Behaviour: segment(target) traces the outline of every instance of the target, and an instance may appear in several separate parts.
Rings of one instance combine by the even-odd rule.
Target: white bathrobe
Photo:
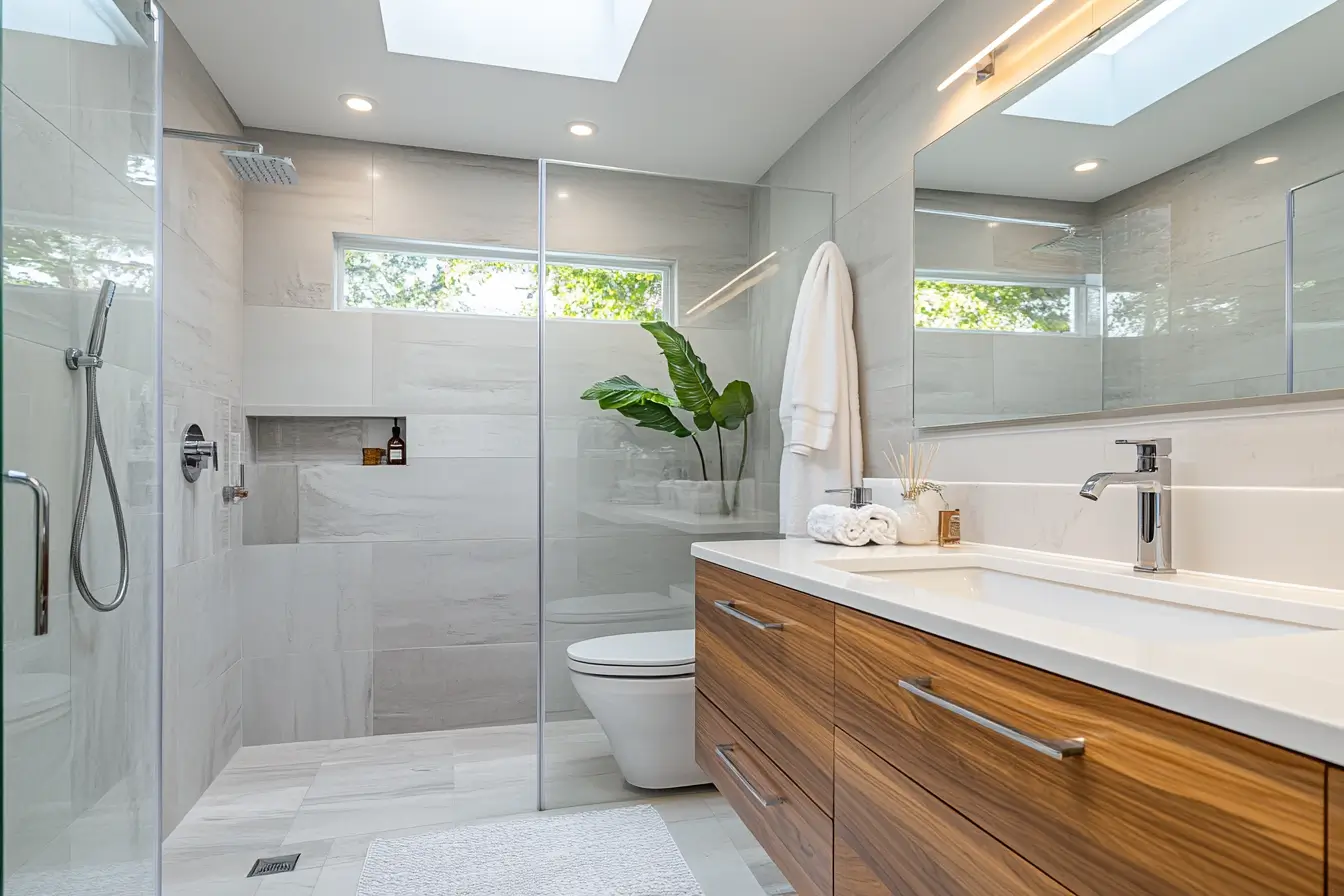
[[[826,495],[827,489],[843,489],[862,484],[862,446],[857,357],[853,328],[853,292],[849,273],[839,249],[833,242],[826,242],[814,254],[803,281],[794,314],[779,406],[784,445],[780,476],[780,532],[788,536],[806,537],[808,512],[819,503],[845,504],[843,495]]]

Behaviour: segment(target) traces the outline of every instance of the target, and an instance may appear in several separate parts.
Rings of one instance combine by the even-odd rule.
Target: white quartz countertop
[[[906,546],[850,548],[793,540],[694,543],[692,553],[697,558],[913,628],[1086,683],[1340,765],[1344,765],[1344,592],[1188,572],[1161,577],[1136,573],[1127,565],[1062,555],[976,545],[950,549]],[[868,575],[867,571],[978,568],[1159,601],[1312,627],[1317,630],[1224,640],[1128,637],[1092,627]]]

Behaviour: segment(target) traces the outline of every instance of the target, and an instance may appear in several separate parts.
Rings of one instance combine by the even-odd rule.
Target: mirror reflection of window
[[[1344,152],[1344,69],[1336,64],[1338,35],[1344,32],[1344,0],[1139,0],[1102,29],[920,152],[915,159],[915,424],[928,426],[1211,401],[1231,401],[1344,385]]]

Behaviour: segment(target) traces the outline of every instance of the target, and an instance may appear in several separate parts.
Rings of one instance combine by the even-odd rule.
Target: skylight
[[[597,80],[617,82],[653,0],[380,0],[387,48],[390,52]]]
[[[114,46],[120,45],[145,46],[144,41],[113,0],[3,0],[3,29],[25,32],[63,39]]]
[[[1332,0],[1166,0],[1077,62],[1006,110],[1004,114],[1112,127],[1336,2]]]

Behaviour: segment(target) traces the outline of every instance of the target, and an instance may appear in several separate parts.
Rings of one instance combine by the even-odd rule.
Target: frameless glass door
[[[810,257],[831,234],[832,195],[546,162],[543,167],[545,289],[541,371],[544,472],[542,641],[543,805],[552,808],[625,800],[706,781],[693,758],[694,563],[690,546],[697,541],[779,537],[777,510],[781,446],[777,407],[793,310]],[[700,370],[693,383],[673,380],[675,367]]]
[[[156,21],[144,0],[3,0],[2,172],[3,196],[2,390],[3,422],[3,894],[156,893],[159,829],[161,530],[157,264],[160,61]]]

